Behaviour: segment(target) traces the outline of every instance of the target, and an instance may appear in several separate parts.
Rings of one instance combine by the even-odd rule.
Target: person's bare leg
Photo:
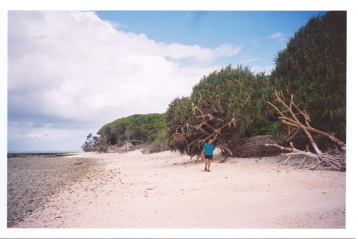
[[[210,171],[211,160],[209,159],[207,159],[207,171]]]
[[[209,160],[207,159],[205,159],[205,171],[209,170],[208,169]]]

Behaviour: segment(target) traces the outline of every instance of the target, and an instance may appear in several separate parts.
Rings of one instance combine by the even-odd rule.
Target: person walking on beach
[[[205,157],[205,171],[210,172],[210,169],[211,161],[213,157],[213,152],[215,148],[215,146],[213,144],[213,140],[211,139],[209,139],[208,143],[205,143],[203,149],[202,153],[202,157],[206,156]]]

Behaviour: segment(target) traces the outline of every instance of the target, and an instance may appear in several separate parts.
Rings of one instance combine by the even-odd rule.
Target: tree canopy
[[[149,142],[153,142],[157,137],[165,137],[166,131],[165,114],[153,113],[155,114],[136,114],[131,116],[118,119],[114,121],[103,126],[97,133],[100,137],[105,138],[108,145],[120,145],[128,141],[136,144],[140,143],[141,144]]]
[[[289,41],[285,49],[279,53],[275,59],[276,66],[271,75],[267,76],[263,73],[254,74],[246,67],[240,66],[236,68],[229,66],[202,78],[198,84],[193,87],[192,94],[188,97],[176,98],[171,102],[167,111],[170,135],[172,135],[171,146],[181,152],[191,155],[199,154],[202,143],[210,137],[215,139],[217,144],[226,148],[235,156],[240,156],[239,147],[242,143],[242,138],[257,134],[283,135],[288,132],[283,125],[278,124],[277,116],[266,102],[275,99],[274,92],[281,96],[290,98],[294,94],[296,105],[310,116],[311,125],[320,130],[337,133],[337,137],[344,141],[346,130],[346,12],[328,12],[310,19],[306,26],[301,27]]]
[[[273,88],[281,93],[281,95],[288,97],[292,94],[295,95],[295,101],[299,107],[306,110],[311,117],[311,122],[312,126],[325,131],[336,132],[340,139],[345,140],[346,130],[346,61],[347,13],[344,11],[333,11],[311,18],[305,26],[301,27],[289,41],[286,48],[277,55],[275,59],[276,66],[270,77]]]
[[[310,124],[318,130],[337,133],[336,137],[345,142],[346,128],[346,34],[347,20],[346,12],[336,11],[317,16],[310,19],[306,25],[300,28],[288,42],[285,49],[279,52],[274,60],[276,65],[270,76],[262,72],[255,74],[247,67],[240,66],[234,67],[230,65],[203,77],[193,88],[190,96],[172,99],[165,114],[134,115],[116,120],[103,126],[98,132],[99,138],[104,145],[121,145],[127,141],[137,144],[149,143],[159,138],[166,141],[169,136],[169,146],[173,149],[192,156],[200,154],[203,143],[212,138],[217,146],[221,147],[223,154],[241,157],[244,156],[243,151],[244,138],[255,135],[266,134],[277,136],[287,134],[287,128],[278,121],[278,113],[266,102],[275,100],[275,95],[285,98],[289,98],[294,94],[297,107],[310,116]],[[278,109],[283,110],[279,105]]]
[[[161,143],[166,140],[167,135],[166,124],[166,116],[163,112],[163,114],[153,113],[155,114],[137,114],[126,117],[120,118],[101,127],[97,133],[100,137],[94,136],[92,140],[92,134],[88,134],[86,143],[82,147],[85,151],[100,150],[106,151],[107,146],[121,146],[128,142],[132,143],[133,145],[142,144],[151,144],[157,141]]]
[[[236,68],[228,66],[219,71],[215,71],[207,76],[202,78],[198,84],[194,86],[191,96],[174,99],[169,106],[167,112],[169,128],[169,132],[172,136],[170,143],[171,147],[189,155],[196,155],[201,152],[202,143],[212,137],[215,143],[225,151],[236,156],[241,156],[237,146],[244,144],[241,139],[252,134],[252,126],[259,127],[264,127],[270,123],[265,116],[267,105],[265,100],[270,93],[267,87],[267,77],[262,73],[254,75],[249,68],[240,66]]]

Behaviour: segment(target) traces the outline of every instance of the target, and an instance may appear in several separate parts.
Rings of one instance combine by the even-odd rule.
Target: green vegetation
[[[266,101],[273,91],[268,85],[268,78],[262,73],[254,75],[249,69],[241,66],[234,68],[229,66],[219,71],[216,71],[201,79],[199,83],[193,87],[192,93],[190,97],[178,98],[172,101],[167,111],[170,135],[173,136],[169,143],[171,147],[189,155],[197,155],[201,150],[202,144],[209,137],[215,138],[215,142],[234,151],[242,142],[241,138],[251,136],[255,134],[275,134],[272,130],[278,127],[276,119],[272,114],[272,110],[268,108]],[[219,128],[222,128],[219,133],[217,133]]]
[[[90,148],[94,145],[113,145],[120,146],[127,142],[135,144],[150,144],[154,142],[167,142],[172,149],[191,155],[197,155],[201,150],[202,142],[213,136],[218,144],[230,150],[234,155],[239,156],[238,146],[242,145],[244,137],[267,134],[278,137],[287,134],[287,127],[279,122],[277,113],[268,105],[267,101],[273,102],[275,90],[282,97],[288,99],[294,94],[294,100],[298,107],[307,112],[311,118],[310,123],[312,127],[328,132],[335,132],[338,139],[345,141],[346,129],[346,12],[330,12],[310,19],[307,24],[299,29],[287,44],[286,48],[277,55],[275,59],[276,66],[271,75],[257,74],[252,73],[249,68],[241,66],[234,68],[229,65],[202,78],[198,84],[193,87],[192,94],[188,97],[177,98],[172,100],[165,114],[134,115],[119,119],[102,127],[98,132],[99,138],[87,138],[92,140],[85,143],[84,148]]]
[[[278,91],[287,98],[292,94],[295,96],[295,101],[299,108],[305,109],[311,117],[311,125],[316,128],[325,131],[332,132],[336,132],[338,138],[345,141],[346,129],[346,40],[347,17],[346,12],[341,11],[339,12],[327,12],[325,15],[312,18],[305,26],[299,29],[288,43],[286,48],[278,54],[275,60],[276,66],[270,77],[272,84],[272,88]]]
[[[346,124],[346,12],[328,12],[327,14],[310,19],[306,26],[302,27],[287,44],[287,48],[277,54],[276,60],[276,66],[271,75],[258,74],[254,75],[249,69],[241,66],[234,68],[229,66],[204,78],[194,87],[190,97],[173,99],[167,112],[170,132],[172,136],[171,147],[194,156],[200,152],[200,145],[209,137],[214,137],[217,144],[222,145],[230,149],[235,156],[240,156],[240,152],[236,149],[241,145],[240,138],[261,134],[269,134],[277,137],[287,135],[287,128],[276,120],[278,116],[266,102],[274,100],[273,94],[276,90],[280,96],[289,100],[292,94],[299,109],[305,110],[311,117],[310,123],[312,127],[328,132],[335,132],[337,137],[345,142]],[[234,119],[233,124],[228,123]]]
[[[165,123],[166,115],[164,114],[153,113],[155,114],[136,114],[131,116],[118,119],[114,121],[103,126],[97,133],[100,137],[95,138],[90,134],[82,148],[86,151],[98,150],[100,148],[104,151],[106,151],[108,146],[115,146],[119,147],[128,142],[132,143],[133,145],[156,144],[162,144],[163,141],[165,141],[167,131],[166,128],[166,121]],[[94,139],[91,141],[90,139]]]

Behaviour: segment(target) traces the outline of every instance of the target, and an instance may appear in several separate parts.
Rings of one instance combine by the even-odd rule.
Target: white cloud
[[[278,32],[273,34],[269,36],[268,35],[268,39],[275,39],[281,41],[287,40],[286,39],[286,38],[284,34],[280,32]]]
[[[220,56],[233,56],[238,54],[241,50],[242,46],[236,47],[234,47],[228,44],[225,44],[223,45],[214,49],[215,53]]]
[[[66,151],[80,151],[82,145],[86,139],[86,135],[90,132],[89,129],[58,129],[54,128],[49,124],[45,125],[42,127],[34,127],[33,122],[23,122],[20,124],[12,124],[8,126],[8,150],[13,151],[19,151],[28,152],[40,150],[46,150],[51,151],[55,150]]]
[[[249,59],[246,59],[241,62],[245,63],[257,61],[260,59],[258,58],[253,58]]]
[[[274,68],[274,66],[266,66],[254,65],[256,66],[252,66],[250,69],[251,71],[256,73],[265,72],[266,75],[271,74],[271,73]]]
[[[30,117],[22,121],[31,121],[40,116],[44,117],[43,124],[56,123],[51,121],[81,122],[87,124],[102,125],[118,118],[123,117],[136,113],[164,112],[172,99],[185,95],[189,95],[193,86],[204,76],[218,68],[214,61],[220,57],[233,56],[240,52],[241,48],[228,45],[223,45],[214,49],[186,45],[161,43],[148,39],[146,35],[122,32],[115,29],[112,24],[101,20],[93,12],[45,11],[38,12],[28,11],[9,11],[8,101],[9,105],[9,121],[16,121],[20,117]],[[46,138],[46,134],[40,131],[36,131],[29,135]],[[47,117],[52,118],[50,122],[45,121]]]

